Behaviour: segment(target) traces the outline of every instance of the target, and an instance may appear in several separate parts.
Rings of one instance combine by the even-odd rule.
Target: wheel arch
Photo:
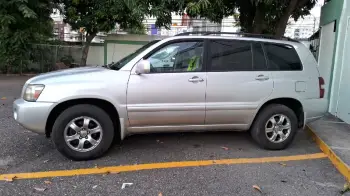
[[[78,98],[76,99],[66,100],[58,104],[51,110],[49,114],[46,122],[45,131],[46,137],[50,137],[54,123],[57,118],[63,111],[72,106],[82,104],[89,104],[94,105],[104,110],[110,117],[113,123],[116,135],[116,139],[117,138],[121,139],[120,134],[121,129],[120,124],[119,115],[118,111],[114,105],[110,102],[106,100],[98,98]]]
[[[297,117],[298,121],[298,127],[300,128],[304,126],[305,120],[304,113],[304,109],[302,103],[298,100],[294,98],[288,98],[283,97],[279,98],[275,98],[267,101],[259,107],[250,125],[250,127],[253,125],[256,119],[262,110],[269,105],[274,104],[279,104],[284,105],[293,110]]]

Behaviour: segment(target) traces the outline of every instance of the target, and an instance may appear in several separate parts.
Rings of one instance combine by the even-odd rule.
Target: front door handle
[[[261,81],[269,80],[269,76],[262,75],[258,75],[255,79]]]
[[[204,79],[197,77],[199,76],[195,76],[187,80],[190,82],[194,83],[199,82],[203,82],[204,80]]]

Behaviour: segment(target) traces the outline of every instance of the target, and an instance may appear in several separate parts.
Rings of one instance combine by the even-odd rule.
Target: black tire
[[[105,111],[98,107],[93,105],[85,104],[81,104],[70,107],[65,110],[59,115],[54,124],[52,132],[52,138],[55,145],[58,151],[68,158],[78,161],[95,159],[102,156],[111,146],[114,138],[114,128],[113,123],[109,116]],[[93,149],[91,151],[83,152],[76,151],[70,148],[65,141],[64,136],[64,130],[68,123],[72,120],[81,116],[85,116],[90,117],[98,121],[101,126],[103,131],[103,135],[101,140],[99,144]]]
[[[256,118],[250,130],[252,138],[257,142],[259,146],[265,149],[272,150],[281,150],[287,148],[293,140],[296,133],[298,129],[298,121],[296,115],[293,110],[288,107],[284,105],[278,104],[272,104],[263,108]],[[283,141],[279,143],[275,143],[270,141],[267,137],[265,131],[265,126],[268,121],[272,116],[276,115],[278,114],[282,114],[289,118],[291,126],[291,131],[288,137]]]

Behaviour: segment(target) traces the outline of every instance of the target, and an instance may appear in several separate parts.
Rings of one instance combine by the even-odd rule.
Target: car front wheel
[[[109,149],[112,144],[114,136],[114,131],[113,122],[105,111],[95,105],[81,104],[83,105],[78,105],[68,108],[59,115],[54,124],[52,134],[52,138],[57,149],[65,156],[74,160],[88,160],[97,158],[101,156]]]

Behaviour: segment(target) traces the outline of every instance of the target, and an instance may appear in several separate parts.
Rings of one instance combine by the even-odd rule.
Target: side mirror
[[[139,61],[136,65],[136,68],[135,73],[139,75],[142,74],[150,73],[150,62],[147,60],[143,60]]]

